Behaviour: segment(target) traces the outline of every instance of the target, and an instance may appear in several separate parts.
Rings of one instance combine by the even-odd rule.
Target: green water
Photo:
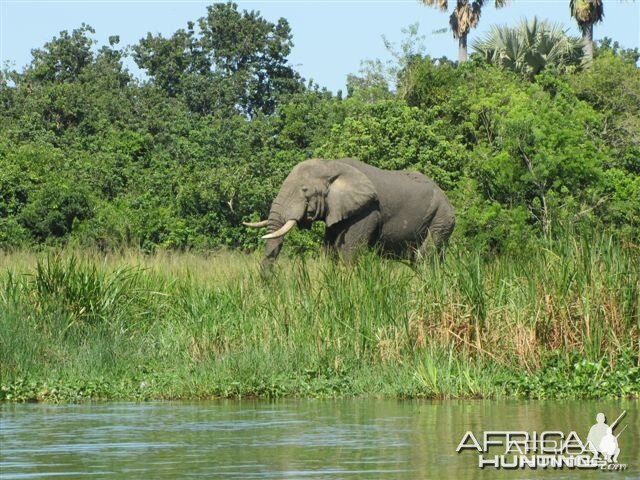
[[[448,479],[521,478],[623,479],[640,478],[640,421],[638,401],[528,401],[410,401],[352,399],[335,401],[319,400],[105,403],[76,405],[0,404],[0,478],[199,478],[404,479],[435,478]],[[455,450],[465,432],[470,429],[480,438],[483,430],[575,431],[584,439],[598,412],[604,412],[610,423],[625,409],[626,413],[614,433],[627,426],[618,439],[620,450],[618,461],[629,466],[624,471],[524,469],[514,470],[479,469],[477,452],[467,451],[457,454]]]

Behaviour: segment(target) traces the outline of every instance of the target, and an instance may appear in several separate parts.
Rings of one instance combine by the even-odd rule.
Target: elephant
[[[443,191],[434,181],[420,173],[412,171],[395,171],[383,170],[351,158],[328,160],[313,158],[302,162],[295,166],[286,178],[273,202],[267,219],[256,223],[243,222],[245,226],[257,228],[266,227],[268,233],[261,238],[267,240],[263,267],[270,267],[282,248],[285,235],[296,225],[300,228],[309,229],[314,221],[323,220],[326,224],[324,245],[328,250],[335,249],[348,263],[360,247],[378,245],[382,253],[401,258],[413,258],[426,249],[430,236],[440,257],[444,261],[444,250],[455,225],[454,209]]]

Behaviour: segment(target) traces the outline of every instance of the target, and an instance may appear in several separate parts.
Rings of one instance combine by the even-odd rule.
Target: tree
[[[412,78],[406,73],[411,71],[409,67],[415,60],[423,58],[426,54],[426,48],[424,44],[425,37],[418,34],[419,24],[416,22],[400,30],[405,36],[398,47],[384,36],[382,37],[387,51],[393,58],[384,63],[380,59],[361,61],[360,75],[348,74],[347,79],[347,90],[348,96],[358,95],[364,100],[373,101],[392,98],[394,89],[402,97],[411,86]]]
[[[301,78],[286,61],[292,46],[292,36],[288,22],[281,17],[275,24],[263,19],[258,12],[239,12],[236,3],[217,3],[208,7],[207,15],[199,19],[197,31],[195,22],[189,22],[187,30],[180,29],[169,38],[149,34],[133,48],[135,61],[141,68],[145,69],[157,84],[171,96],[184,96],[192,111],[206,114],[215,112],[224,115],[235,112],[252,117],[259,113],[272,114],[280,97],[298,91],[302,88]]]
[[[42,81],[68,82],[76,79],[85,68],[93,62],[93,54],[91,49],[95,42],[87,34],[94,34],[95,30],[89,25],[83,24],[79,29],[74,29],[70,36],[67,30],[60,32],[60,38],[54,37],[51,41],[46,43],[42,49],[32,50],[33,59],[29,71],[35,80]]]
[[[80,136],[106,128],[114,121],[124,122],[131,113],[131,101],[124,89],[133,78],[122,64],[128,50],[116,48],[119,42],[118,36],[109,36],[109,44],[97,49],[92,36],[95,32],[91,26],[83,24],[70,34],[64,30],[41,48],[32,50],[33,59],[22,73],[8,71],[8,79],[13,84],[4,103],[19,120],[21,127],[13,130],[13,134],[23,138],[40,139],[53,133],[61,141],[62,136]]]
[[[458,39],[459,47],[459,61],[463,62],[467,61],[467,36],[471,29],[476,27],[479,21],[484,0],[476,0],[472,1],[466,0],[456,0],[456,6],[450,17],[449,22],[454,38]],[[448,0],[421,0],[422,4],[444,11],[448,11]],[[507,0],[494,0],[495,8],[501,8],[506,4]]]
[[[589,62],[593,59],[593,27],[595,23],[601,22],[604,17],[603,0],[570,0],[570,6],[571,16],[574,17],[582,33],[583,49],[585,57]]]
[[[565,72],[569,67],[579,65],[582,57],[580,40],[568,36],[566,30],[562,26],[545,21],[540,21],[535,17],[529,21],[524,19],[514,27],[494,25],[483,39],[475,42],[473,46],[474,50],[482,55],[487,61],[533,77],[545,68],[552,67]]]

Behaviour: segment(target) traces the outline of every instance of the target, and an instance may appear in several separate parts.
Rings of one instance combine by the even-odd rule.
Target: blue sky
[[[382,40],[382,34],[398,45],[403,37],[400,29],[419,21],[421,35],[425,35],[426,53],[436,57],[444,56],[457,59],[457,44],[449,32],[436,33],[448,25],[448,14],[423,6],[416,0],[304,0],[236,1],[241,9],[259,10],[265,18],[274,21],[280,17],[286,18],[292,27],[294,48],[289,60],[306,79],[311,79],[333,91],[344,87],[347,74],[358,72],[362,60],[379,58],[385,60],[389,57]],[[122,45],[137,43],[148,32],[170,35],[177,29],[186,27],[187,22],[204,16],[207,7],[212,1],[105,0],[93,1],[65,0],[0,0],[0,63],[8,62],[18,69],[30,62],[30,50],[39,47],[63,30],[72,30],[84,22],[94,27],[99,44],[105,44],[109,35],[120,35]],[[578,30],[568,11],[569,0],[512,0],[504,9],[496,10],[488,1],[478,27],[470,34],[470,46],[474,39],[485,34],[490,24],[513,24],[523,17],[536,16],[564,24],[572,34],[578,35]],[[605,5],[605,21],[595,27],[595,38],[611,37],[626,47],[640,47],[640,2],[606,0]]]

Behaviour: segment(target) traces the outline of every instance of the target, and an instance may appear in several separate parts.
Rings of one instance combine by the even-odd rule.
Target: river
[[[190,402],[100,403],[55,405],[41,404],[0,404],[0,479],[45,478],[213,478],[236,479],[296,478],[305,479],[405,479],[563,478],[574,479],[605,478],[615,480],[640,478],[640,421],[637,401],[414,401],[365,399],[305,400],[233,400]],[[605,413],[608,422],[613,422],[623,411],[627,411],[614,430],[620,450],[618,462],[627,465],[626,470],[606,472],[592,469],[497,469],[490,465],[479,469],[479,452],[471,449],[455,451],[466,432],[471,431],[479,442],[483,441],[482,432],[490,430],[540,432],[548,431],[575,432],[584,440],[599,411]],[[485,457],[491,459],[504,452],[504,447],[493,447]]]

